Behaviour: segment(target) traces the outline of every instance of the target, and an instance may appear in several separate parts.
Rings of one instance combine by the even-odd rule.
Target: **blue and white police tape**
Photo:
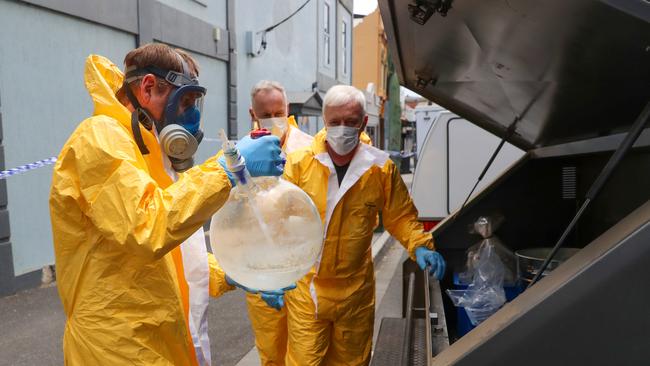
[[[5,179],[9,177],[25,173],[29,171],[33,170],[49,165],[53,164],[57,161],[57,157],[49,157],[51,158],[44,159],[8,170],[0,171],[0,180]]]

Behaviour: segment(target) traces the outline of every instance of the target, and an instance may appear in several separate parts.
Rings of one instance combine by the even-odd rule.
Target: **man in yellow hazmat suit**
[[[309,273],[297,283],[297,288],[287,294],[288,332],[288,349],[286,359],[287,365],[365,365],[369,364],[373,331],[375,299],[374,273],[371,255],[371,242],[378,212],[382,212],[384,227],[407,249],[409,254],[423,269],[427,267],[438,279],[444,275],[445,263],[441,256],[433,250],[432,234],[425,233],[421,224],[417,219],[417,212],[398,171],[386,153],[359,141],[367,120],[364,95],[354,87],[340,85],[331,88],[324,97],[323,114],[327,133],[317,135],[310,148],[298,151],[288,156],[284,177],[301,188],[312,198],[320,212],[325,231],[324,246],[319,260]]]
[[[63,341],[65,365],[210,365],[206,307],[208,294],[216,296],[232,288],[227,282],[215,259],[206,252],[202,225],[227,200],[232,183],[228,174],[215,158],[193,167],[192,157],[202,137],[200,126],[200,100],[207,90],[198,84],[198,65],[187,53],[161,44],[149,44],[129,52],[125,59],[125,75],[106,58],[94,55],[88,57],[85,67],[85,82],[94,104],[94,114],[80,124],[63,147],[54,169],[50,198],[50,207],[59,291],[67,318]],[[282,161],[278,137],[268,136],[255,140],[243,138],[238,145],[252,175],[281,175]]]
[[[288,102],[285,89],[280,83],[274,81],[262,80],[255,85],[251,92],[251,105],[249,112],[255,128],[264,128],[269,130],[275,135],[280,137],[282,149],[285,154],[290,154],[297,150],[309,147],[315,138],[299,130],[293,116],[288,116]],[[255,337],[255,342],[260,358],[261,364],[265,366],[279,366],[284,365],[287,346],[287,313],[286,306],[277,311],[268,306],[259,295],[248,293],[247,298],[248,311]],[[364,132],[361,136],[361,142],[370,144],[370,139]],[[325,128],[318,133],[325,133]]]
[[[285,89],[280,83],[274,81],[262,80],[253,87],[251,93],[251,106],[249,110],[251,118],[254,123],[254,127],[267,129],[280,138],[283,152],[288,154],[299,149],[308,147],[313,142],[313,137],[303,132],[298,128],[293,116],[288,116],[288,104]],[[287,320],[286,306],[278,310],[269,307],[260,295],[248,293],[247,298],[248,313],[255,336],[255,343],[263,366],[277,366],[284,365],[287,343]]]
[[[303,132],[299,129],[294,117],[288,115],[289,107],[285,89],[279,82],[267,80],[261,80],[251,89],[251,105],[249,112],[255,128],[263,128],[267,129],[280,138],[281,142],[282,150],[287,154],[299,149],[309,146],[313,140],[312,136]]]

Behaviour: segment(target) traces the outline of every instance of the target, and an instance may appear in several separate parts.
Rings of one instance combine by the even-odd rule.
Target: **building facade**
[[[197,154],[197,161],[202,161],[220,149],[216,139],[219,129],[225,129],[231,138],[243,136],[251,127],[248,113],[250,88],[260,79],[273,79],[285,84],[290,95],[312,93],[306,105],[313,105],[319,95],[332,85],[351,82],[352,1],[321,0],[0,0],[0,168],[4,170],[56,156],[68,137],[80,122],[92,114],[92,104],[83,82],[84,61],[89,54],[101,54],[121,67],[125,53],[139,45],[151,42],[163,42],[187,51],[200,62],[201,82],[208,90],[202,121],[206,137]],[[54,263],[48,201],[52,166],[45,166],[0,180],[0,296],[41,284],[41,268]],[[302,10],[266,34],[266,49],[259,56],[247,53],[247,31],[257,32],[281,21],[303,5]],[[311,115],[299,118],[305,130],[314,134],[323,124],[313,106]]]
[[[389,56],[387,46],[387,40],[379,10],[376,10],[362,18],[355,19],[353,50],[354,57],[352,85],[365,92],[367,104],[368,120],[366,130],[376,147],[384,148],[385,133],[384,122],[384,104],[388,97],[387,84]]]
[[[314,109],[313,104],[332,86],[338,84],[350,84],[352,72],[352,11],[353,1],[321,0],[277,0],[273,1],[255,0],[237,0],[237,38],[238,50],[237,54],[238,76],[238,104],[237,113],[243,129],[239,132],[239,136],[245,134],[250,126],[250,119],[248,115],[251,88],[261,79],[272,79],[280,82],[285,86],[290,102],[297,107],[294,111],[300,127],[306,132],[314,134],[323,126],[320,116],[320,107]],[[311,102],[312,108],[302,112],[300,106],[305,104],[309,107]],[[270,32],[264,30],[276,26]],[[290,17],[286,22],[278,23]]]

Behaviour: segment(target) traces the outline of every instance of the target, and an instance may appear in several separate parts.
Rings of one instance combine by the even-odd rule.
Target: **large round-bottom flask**
[[[316,262],[320,254],[323,241],[323,231],[321,218],[316,207],[310,197],[298,187],[291,183],[275,177],[252,178],[254,184],[243,187],[237,186],[231,190],[229,199],[224,205],[212,218],[210,229],[210,240],[214,255],[225,272],[237,282],[250,288],[262,290],[276,290],[288,286],[302,278]]]

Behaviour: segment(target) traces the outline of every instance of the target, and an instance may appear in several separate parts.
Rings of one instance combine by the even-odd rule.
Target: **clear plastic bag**
[[[503,221],[501,216],[493,217],[479,217],[469,230],[473,234],[478,234],[484,239],[467,250],[467,259],[465,272],[459,274],[459,279],[462,284],[468,284],[472,282],[479,256],[479,248],[482,243],[487,241],[491,245],[501,261],[504,268],[504,286],[515,286],[517,279],[517,262],[515,254],[502,243],[499,238],[494,235],[494,231],[498,228]]]
[[[492,234],[493,227],[489,219],[481,217],[475,225],[475,230],[484,237],[482,241],[468,250],[468,267],[466,272],[460,276],[468,282],[467,288],[462,290],[447,290],[447,293],[455,306],[464,308],[472,325],[477,325],[497,311],[506,301],[504,286],[504,279],[506,275],[513,277],[515,273],[503,263],[502,255],[507,259],[511,253],[514,261],[514,255],[497,240]]]

